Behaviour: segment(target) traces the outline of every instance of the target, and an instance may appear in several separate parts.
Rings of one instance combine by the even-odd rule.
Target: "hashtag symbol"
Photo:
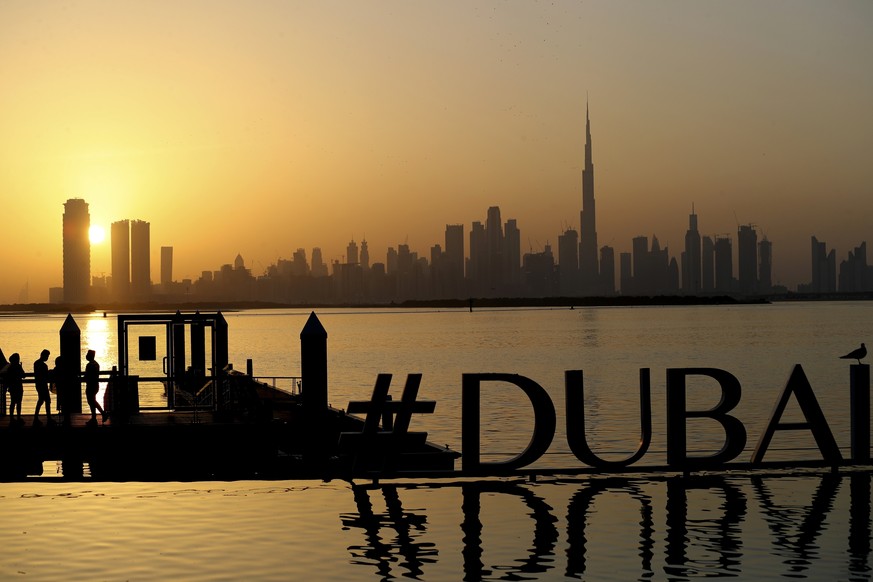
[[[393,401],[388,394],[392,377],[392,374],[379,374],[370,401],[350,401],[347,411],[352,414],[366,414],[363,430],[359,432],[344,432],[340,434],[340,450],[351,450],[358,456],[380,457],[386,462],[401,453],[410,451],[425,444],[427,432],[408,432],[412,414],[417,413],[434,413],[436,401],[416,401],[422,374],[409,374],[400,401]]]

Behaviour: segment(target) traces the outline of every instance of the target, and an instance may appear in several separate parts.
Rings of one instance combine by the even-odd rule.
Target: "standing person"
[[[50,374],[52,384],[54,385],[56,394],[56,407],[58,411],[63,413],[63,421],[65,425],[70,425],[70,414],[71,408],[66,401],[69,397],[69,380],[68,375],[64,370],[62,357],[58,356],[55,360],[55,364]]]
[[[34,415],[34,424],[39,422],[39,414],[42,404],[45,404],[46,415],[48,423],[52,423],[50,407],[50,403],[51,395],[49,389],[49,371],[47,363],[50,352],[48,349],[43,349],[39,358],[34,362],[33,367],[35,386],[38,398]]]
[[[85,391],[88,404],[91,411],[91,418],[88,423],[96,423],[96,410],[100,411],[105,423],[106,415],[103,409],[97,401],[96,396],[99,391],[99,372],[100,368],[99,364],[95,359],[95,350],[87,350],[86,357],[87,363],[85,369],[85,379],[86,387]]]
[[[11,419],[15,417],[15,413],[17,410],[17,418],[21,421],[21,405],[23,397],[23,385],[24,371],[20,362],[20,357],[18,353],[12,353],[9,359],[9,364],[5,367],[4,380],[10,396],[9,413]]]

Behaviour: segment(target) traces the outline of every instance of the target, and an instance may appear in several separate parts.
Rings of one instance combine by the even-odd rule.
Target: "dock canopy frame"
[[[153,342],[143,341],[144,337],[139,335],[140,345],[131,347],[132,329],[138,326],[164,326],[166,341],[163,368],[164,376],[152,378],[140,378],[140,380],[158,380],[166,382],[167,409],[176,409],[176,391],[185,386],[191,391],[187,384],[193,376],[201,386],[213,384],[228,364],[228,338],[227,323],[220,311],[215,313],[182,313],[178,311],[174,314],[156,313],[122,314],[117,315],[118,335],[118,371],[124,377],[130,376],[131,348],[138,350],[141,359],[156,359],[158,346]],[[206,357],[206,330],[211,334],[211,356],[207,366]],[[191,339],[190,352],[186,350],[186,337]],[[190,354],[190,358],[186,358],[186,352]]]

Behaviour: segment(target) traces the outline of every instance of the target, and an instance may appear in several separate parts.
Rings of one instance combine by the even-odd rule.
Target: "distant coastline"
[[[760,304],[788,301],[860,301],[873,300],[873,293],[849,293],[815,294],[788,293],[766,296],[736,297],[724,295],[708,296],[631,296],[597,297],[483,298],[444,300],[409,300],[401,302],[379,303],[287,303],[252,301],[209,301],[172,303],[156,302],[79,304],[45,303],[13,304],[0,305],[0,315],[9,315],[31,313],[50,314],[61,313],[87,313],[103,311],[108,313],[150,311],[166,311],[172,309],[187,311],[234,311],[250,309],[327,308],[451,308],[455,309],[540,307],[544,308],[662,306],[690,306]]]

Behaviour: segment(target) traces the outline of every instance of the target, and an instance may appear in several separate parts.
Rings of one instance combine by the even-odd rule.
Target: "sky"
[[[92,223],[105,227],[119,219],[142,219],[151,223],[152,280],[159,279],[160,246],[174,246],[174,279],[193,278],[242,256],[255,275],[298,248],[322,247],[326,261],[342,260],[348,241],[367,239],[372,262],[384,261],[387,247],[405,243],[428,258],[431,245],[444,242],[445,225],[485,220],[488,206],[500,206],[503,219],[516,218],[524,252],[541,251],[567,227],[579,228],[586,105],[591,119],[599,243],[629,253],[634,235],[656,236],[679,260],[693,203],[702,235],[731,234],[736,242],[737,224],[752,224],[773,243],[774,281],[792,287],[810,280],[810,235],[836,249],[838,262],[873,232],[873,3],[865,1],[468,2],[464,1],[156,1],[149,2],[4,0],[0,5],[0,198],[2,202],[0,303],[48,301],[48,287],[63,285],[61,229],[64,200],[81,197],[89,203]],[[92,275],[110,274],[109,241],[92,246]]]

